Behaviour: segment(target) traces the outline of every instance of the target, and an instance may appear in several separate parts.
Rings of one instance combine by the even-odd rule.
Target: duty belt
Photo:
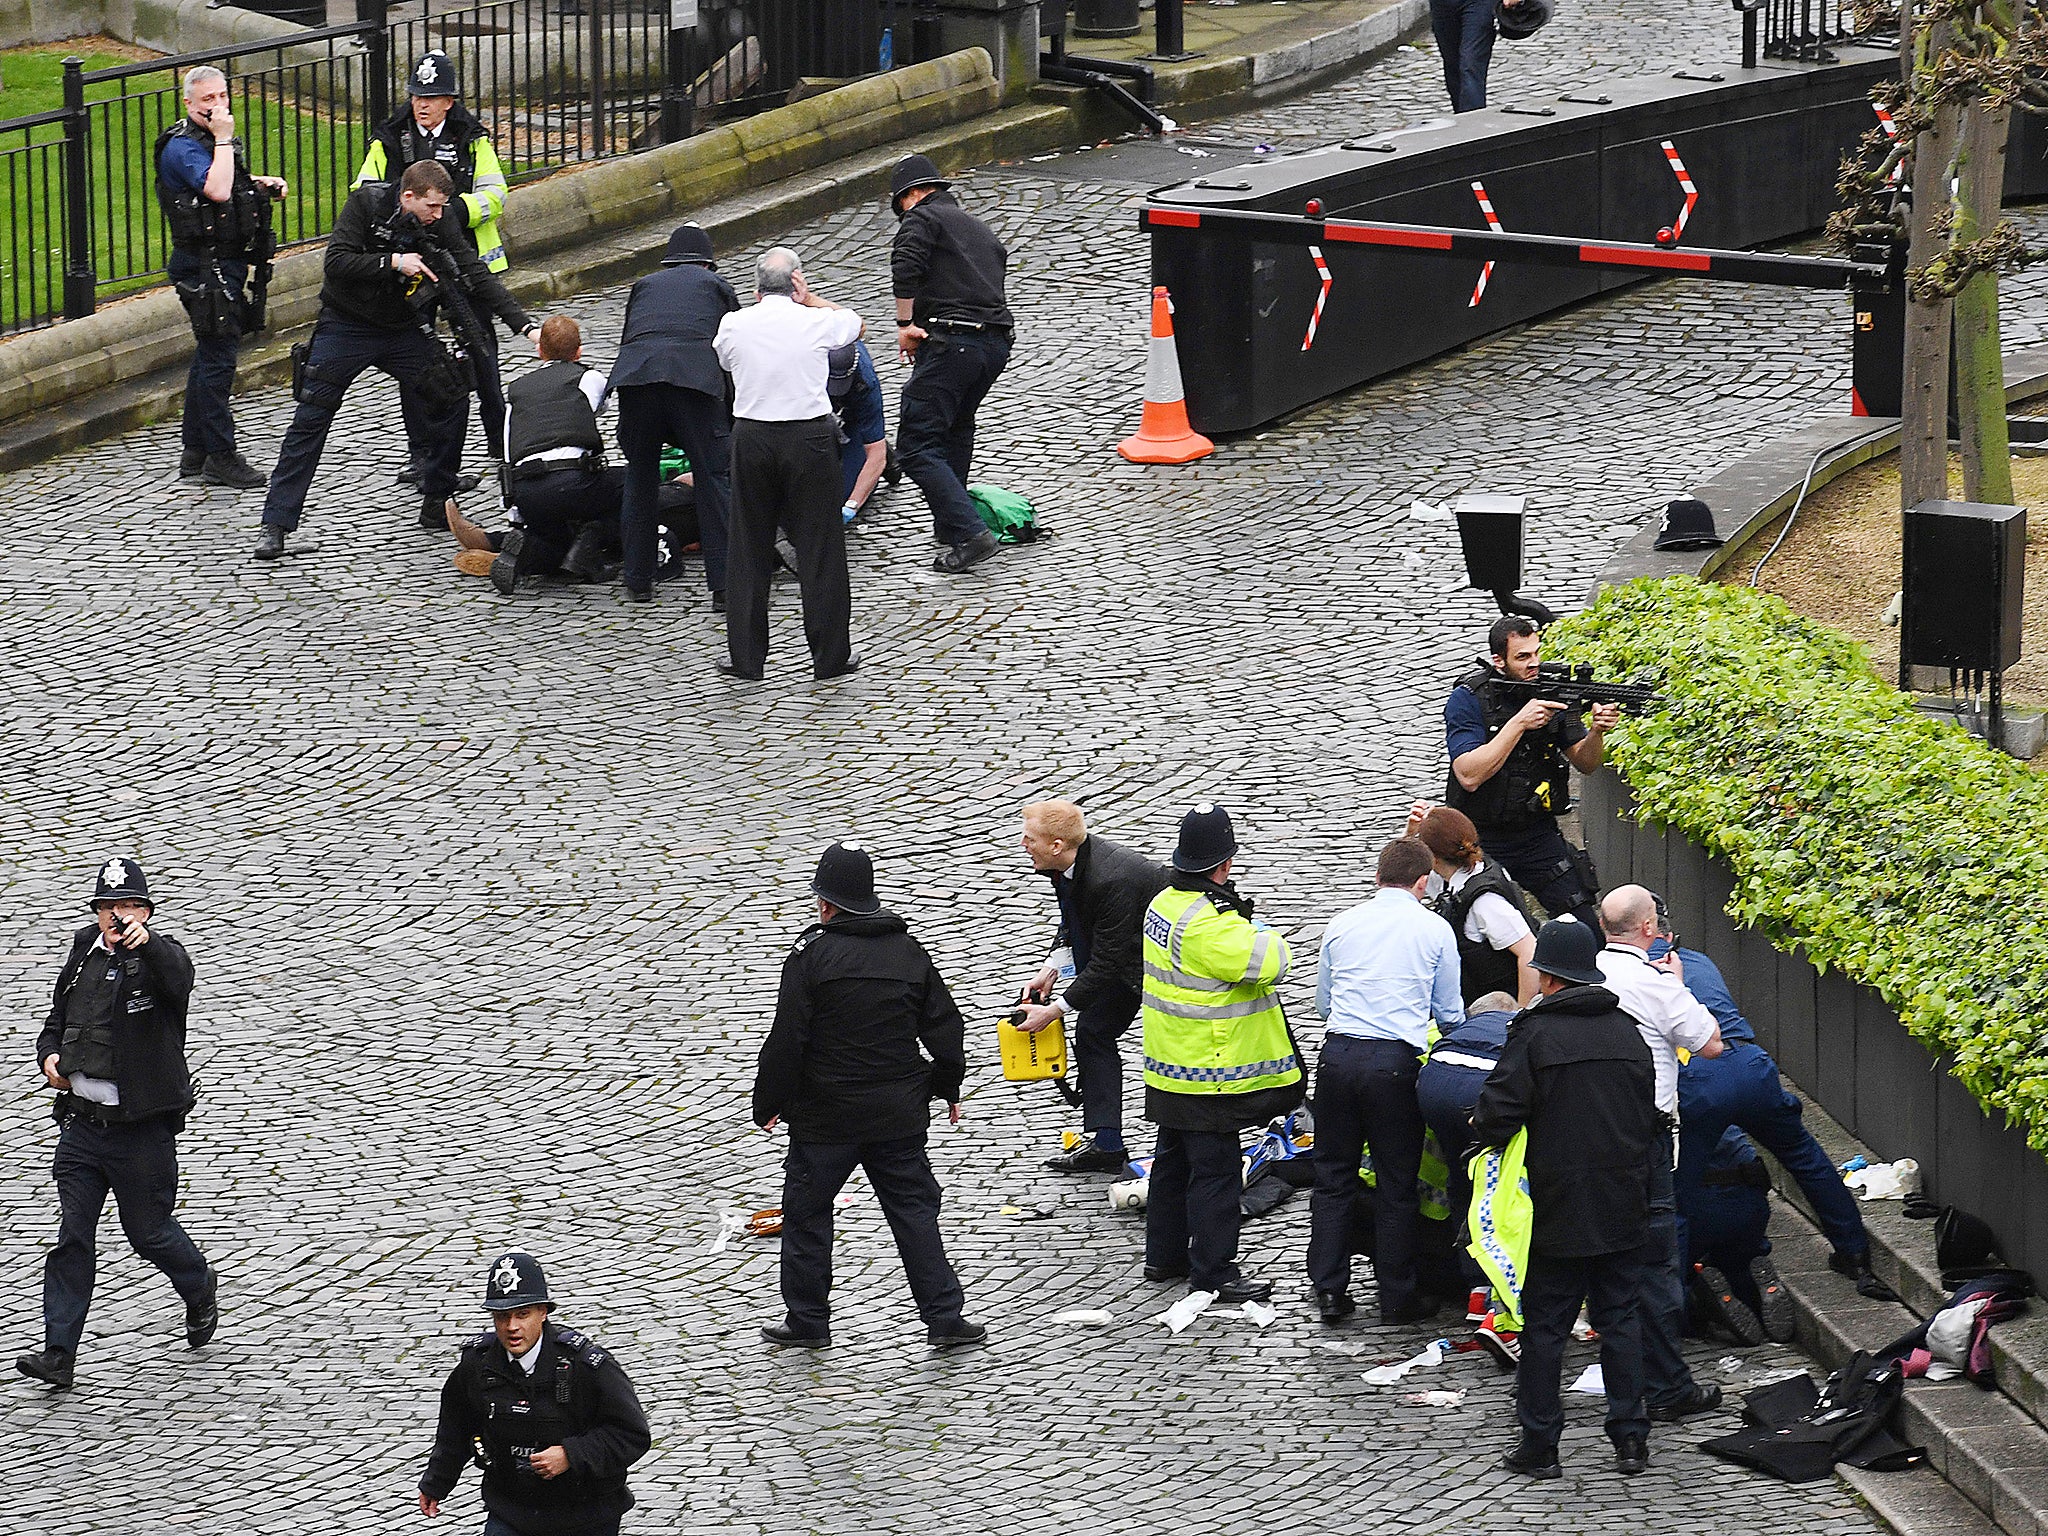
[[[586,451],[572,459],[545,459],[535,458],[519,461],[510,468],[514,481],[536,478],[552,472],[565,471],[582,471],[592,467],[601,455]]]
[[[926,323],[926,330],[949,334],[999,334],[1007,337],[1013,332],[1013,326],[1001,323],[946,319],[934,319]]]

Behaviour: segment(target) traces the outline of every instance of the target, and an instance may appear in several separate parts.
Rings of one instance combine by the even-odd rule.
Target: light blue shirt
[[[1408,890],[1388,887],[1332,920],[1326,929],[1319,956],[1317,1010],[1328,1021],[1327,1034],[1402,1041],[1422,1051],[1432,1015],[1446,1030],[1464,1021],[1456,938],[1443,918],[1424,907]]]

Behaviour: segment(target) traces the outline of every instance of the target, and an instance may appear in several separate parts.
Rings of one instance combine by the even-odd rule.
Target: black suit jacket
[[[667,384],[688,388],[723,400],[727,393],[726,378],[711,345],[723,317],[741,307],[738,296],[727,281],[705,266],[686,264],[662,269],[637,281],[630,292],[620,348],[608,379],[612,388],[632,385]]]
[[[1074,946],[1078,970],[1064,997],[1072,1010],[1108,1009],[1140,998],[1143,988],[1141,927],[1149,903],[1166,885],[1170,872],[1137,854],[1091,833],[1079,845],[1058,942]],[[1066,876],[1055,876],[1056,895]]]

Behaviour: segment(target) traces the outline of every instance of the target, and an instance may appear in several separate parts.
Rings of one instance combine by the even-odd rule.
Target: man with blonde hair
[[[1148,904],[1166,885],[1168,872],[1136,853],[1089,834],[1081,808],[1068,800],[1045,800],[1024,807],[1022,847],[1038,873],[1050,879],[1061,917],[1052,953],[1020,994],[1026,1028],[1038,1030],[1069,1014],[1074,1015],[1073,1052],[1082,1095],[1083,1137],[1073,1148],[1046,1161],[1046,1167],[1062,1173],[1121,1172],[1130,1157],[1123,1136],[1120,1039],[1138,1015],[1143,986],[1141,927]],[[1069,967],[1073,976],[1061,995],[1054,996]]]

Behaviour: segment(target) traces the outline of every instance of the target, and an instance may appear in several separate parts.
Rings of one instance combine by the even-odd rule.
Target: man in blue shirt
[[[1361,1157],[1370,1143],[1376,1172],[1374,1262],[1382,1323],[1416,1322],[1436,1314],[1439,1302],[1418,1290],[1419,1210],[1416,1188],[1425,1130],[1415,1088],[1432,1018],[1447,1029],[1464,1021],[1456,940],[1448,924],[1422,903],[1434,863],[1421,840],[1404,837],[1386,846],[1378,859],[1376,896],[1331,920],[1318,960],[1317,1009],[1328,1022],[1315,1080],[1315,1171],[1307,1265],[1321,1320],[1335,1325],[1357,1308],[1349,1295],[1350,1225]]]
[[[839,429],[844,523],[851,524],[870,498],[887,465],[888,451],[882,390],[872,358],[862,339],[847,347],[834,349],[829,358],[828,390]]]

